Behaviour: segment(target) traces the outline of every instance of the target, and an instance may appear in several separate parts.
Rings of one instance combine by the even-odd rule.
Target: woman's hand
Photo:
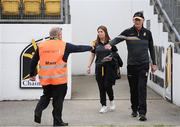
[[[91,67],[89,65],[87,69],[87,74],[90,74],[91,72]]]

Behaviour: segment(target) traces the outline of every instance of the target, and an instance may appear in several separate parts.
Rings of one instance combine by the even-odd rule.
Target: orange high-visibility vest
[[[63,59],[66,43],[60,40],[49,40],[44,42],[40,44],[39,45],[39,54],[40,58],[39,67],[39,73],[38,71],[39,76],[40,84],[44,86],[49,85],[58,85],[67,83],[67,63],[63,61]]]

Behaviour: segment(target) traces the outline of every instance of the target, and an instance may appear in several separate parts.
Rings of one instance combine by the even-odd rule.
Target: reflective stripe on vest
[[[67,63],[63,61],[64,52],[65,52],[66,43],[60,40],[49,40],[44,42],[43,42],[39,44],[39,54],[40,58],[39,65],[39,73],[38,71],[39,76],[40,84],[44,86],[51,84],[52,85],[58,85],[67,83]]]
[[[39,76],[39,79],[49,79],[62,78],[67,76],[67,74],[58,74],[60,75],[48,76]]]
[[[67,67],[67,64],[62,64],[64,65],[51,65],[39,66],[40,69],[52,69],[63,68]]]

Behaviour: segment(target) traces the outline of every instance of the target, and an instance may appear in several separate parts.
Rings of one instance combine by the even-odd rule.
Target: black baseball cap
[[[140,20],[144,19],[144,17],[143,12],[136,12],[133,17],[135,19],[140,19]]]

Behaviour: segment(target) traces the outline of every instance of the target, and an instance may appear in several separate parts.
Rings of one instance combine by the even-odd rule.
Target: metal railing
[[[169,40],[173,42],[175,42],[180,41],[180,0],[151,0],[151,4],[155,5],[154,6],[155,11],[158,15],[160,20],[163,22],[165,30],[169,33]]]
[[[174,25],[180,35],[180,0],[160,0],[160,1],[162,5],[162,6],[166,12],[172,22],[173,25],[174,23]]]
[[[3,15],[2,12],[2,5],[0,1],[0,24],[7,23],[34,23],[45,23],[49,24],[56,23],[65,24],[69,24],[70,22],[70,13],[69,0],[61,0],[60,7],[60,14],[58,15],[46,15],[45,13],[45,9],[44,0],[41,0],[40,10],[40,14],[36,15],[27,15],[24,13],[24,9],[23,0],[19,0],[21,1],[19,7],[19,14],[17,15]]]

